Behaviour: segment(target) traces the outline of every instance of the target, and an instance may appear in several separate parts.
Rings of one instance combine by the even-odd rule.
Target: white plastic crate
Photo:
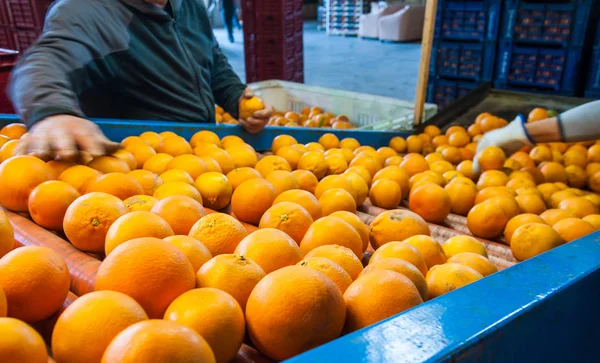
[[[352,123],[363,130],[398,131],[409,131],[413,129],[413,123],[414,103],[387,97],[359,93],[306,85],[287,81],[272,80],[254,83],[250,85],[254,90],[256,94],[277,110],[298,112],[307,107],[318,106],[334,114],[348,116]],[[437,113],[437,106],[433,104],[425,104],[424,115],[425,121]]]

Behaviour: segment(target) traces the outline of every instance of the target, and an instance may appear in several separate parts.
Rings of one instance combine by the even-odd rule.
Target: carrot
[[[50,248],[62,256],[68,267],[71,277],[71,291],[79,297],[94,290],[95,277],[101,262],[79,250],[63,239],[48,231],[26,218],[20,215],[6,210],[5,212],[13,227],[15,235],[15,248],[25,246],[42,246]]]
[[[32,326],[43,338],[47,345],[51,346],[51,339],[55,324],[62,312],[77,299],[76,295],[70,292],[69,293],[62,307],[54,314],[50,317],[44,320],[33,323]]]

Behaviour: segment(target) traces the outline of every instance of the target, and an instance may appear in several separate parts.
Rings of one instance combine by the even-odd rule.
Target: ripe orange
[[[411,211],[415,212],[428,222],[441,223],[444,221],[450,212],[452,207],[448,192],[443,188],[435,184],[428,183],[417,187],[410,192],[409,203]]]
[[[582,197],[572,197],[564,199],[560,202],[558,208],[562,210],[566,210],[574,213],[576,217],[581,218],[591,214],[596,214],[598,211],[598,209],[594,203],[587,199]]]
[[[284,267],[293,265],[300,261],[303,255],[297,243],[289,235],[278,229],[265,227],[261,228],[251,233],[240,242],[235,251],[235,254],[246,257],[260,266],[266,274]]]
[[[212,158],[218,163],[223,173],[226,174],[235,168],[234,162],[230,155],[224,150],[217,148],[210,148],[196,147],[194,150],[194,154],[201,157],[203,156]]]
[[[598,214],[591,214],[581,219],[591,224],[596,230],[600,229],[600,215]]]
[[[111,156],[100,156],[95,158],[86,165],[90,167],[103,173],[127,173],[132,171],[127,162],[117,157]]]
[[[505,186],[509,180],[508,176],[504,173],[498,170],[490,170],[482,173],[477,183],[477,189],[480,190],[491,187]]]
[[[428,286],[430,299],[432,299],[467,285],[484,277],[479,272],[465,265],[457,263],[446,263],[446,264],[434,266],[427,274],[426,279]]]
[[[274,228],[284,232],[288,235],[298,244],[299,244],[310,226],[313,222],[313,219],[307,210],[300,205],[293,202],[279,202],[275,201],[272,207],[269,208],[263,215],[259,223],[259,228]]]
[[[139,137],[147,143],[154,149],[158,148],[161,144],[162,143],[163,137],[158,134],[158,133],[150,131],[147,131],[142,133]]]
[[[274,138],[272,142],[271,149],[272,152],[276,154],[280,149],[286,146],[290,146],[298,143],[296,139],[293,137],[289,135],[283,134],[284,135],[279,135]]]
[[[186,154],[184,155],[180,155],[174,158],[168,163],[166,167],[166,171],[170,170],[175,169],[183,170],[187,172],[193,180],[195,180],[204,173],[207,172],[207,167],[205,162],[197,156],[193,155]]]
[[[255,169],[264,177],[265,177],[273,171],[280,170],[291,171],[291,168],[289,164],[284,158],[274,155],[270,155],[263,158],[255,165]]]
[[[137,239],[147,237],[153,237],[160,239],[174,235],[173,230],[165,220],[156,214],[149,212],[140,211],[138,212],[130,212],[117,219],[110,227],[106,235],[105,246],[105,252],[107,256],[120,245],[133,239]]]
[[[3,338],[0,341],[0,361],[4,362],[25,363],[47,363],[49,360],[45,344],[41,336],[30,326],[24,322],[13,318],[0,317],[0,334]]]
[[[385,209],[391,209],[396,208],[400,203],[402,199],[402,191],[399,185],[394,180],[388,179],[377,179],[373,184],[369,192],[369,198],[371,202],[374,206],[379,207]]]
[[[429,170],[429,165],[425,159],[425,158],[420,155],[416,154],[409,154],[404,157],[403,161],[400,165],[407,173],[409,177],[411,177],[422,172]]]
[[[339,148],[340,144],[340,142],[337,136],[331,133],[325,133],[319,138],[318,142],[327,150],[334,148]]]
[[[202,130],[197,132],[191,137],[190,142],[192,148],[198,147],[197,146],[202,143],[208,143],[213,144],[220,148],[222,146],[222,142],[217,134],[211,131],[206,130]]]
[[[236,217],[242,221],[256,225],[258,224],[262,216],[271,205],[277,196],[277,192],[271,183],[263,179],[255,178],[246,181],[239,185],[234,192],[231,201],[231,208]]]
[[[445,241],[442,245],[445,255],[449,258],[460,253],[469,252],[476,253],[483,256],[487,258],[488,256],[487,251],[484,244],[480,242],[475,238],[467,235],[460,235],[449,238],[446,242]]]
[[[489,113],[485,112],[478,115],[475,120],[475,124],[480,125],[481,125],[482,120],[489,116],[493,116]]]
[[[305,266],[313,269],[322,273],[331,279],[336,285],[343,294],[352,282],[350,275],[340,266],[331,260],[324,257],[309,257],[299,262],[297,265],[301,266]]]
[[[379,260],[387,258],[397,258],[408,262],[412,264],[425,276],[428,270],[428,268],[422,255],[418,249],[414,246],[405,242],[394,241],[386,244],[375,251],[370,259],[369,264],[377,262]]]
[[[49,248],[36,246],[27,246],[13,250],[0,259],[0,285],[4,291],[8,305],[8,316],[27,322],[35,322],[50,317],[61,307],[67,296],[70,285],[70,275],[66,264],[60,255]],[[26,283],[24,283],[24,276],[26,276]]]
[[[364,179],[355,171],[350,171],[352,172],[341,174],[346,178],[350,184],[356,195],[355,199],[358,206],[362,205],[366,200],[369,192],[369,188],[366,183]]]
[[[212,255],[206,246],[194,238],[182,235],[175,235],[162,239],[166,242],[178,248],[188,259],[192,265],[195,274],[201,266],[213,257]]]
[[[545,220],[541,217],[535,214],[525,213],[526,214],[521,214],[514,217],[510,219],[505,228],[504,236],[506,243],[510,245],[512,237],[516,229],[526,224],[533,223],[537,223],[546,224]]]
[[[369,231],[367,225],[355,214],[350,212],[344,211],[338,211],[330,214],[330,216],[342,219],[353,227],[359,234],[363,243],[363,253],[368,248],[369,242]]]
[[[155,150],[159,153],[165,153],[170,155],[174,157],[181,155],[188,154],[192,154],[193,152],[191,145],[183,137],[177,136],[172,136],[170,137],[163,137],[163,143]]]
[[[144,310],[134,299],[122,293],[113,291],[98,291],[89,293],[74,301],[59,317],[54,328],[52,336],[52,352],[55,359],[61,362],[77,361],[92,361],[99,362],[107,346],[120,332],[131,325],[148,319]],[[87,349],[81,349],[84,345]]]
[[[340,211],[348,211],[356,214],[356,209],[357,207],[355,199],[349,192],[344,189],[340,188],[332,188],[324,192],[319,199],[319,203],[322,207],[323,215],[327,216],[335,212]]]
[[[550,117],[549,114],[546,109],[542,108],[535,108],[529,113],[528,118],[528,122],[534,122],[547,119]]]
[[[544,176],[546,182],[552,183],[557,182],[563,182],[563,183],[567,182],[567,175],[564,167],[558,163],[554,162],[547,162],[540,166],[540,170]]]
[[[206,207],[216,210],[220,210],[226,207],[231,200],[233,189],[226,176],[217,172],[206,172],[196,179],[195,185],[202,197],[203,203]]]
[[[17,140],[12,140],[5,142],[0,148],[0,163],[8,159],[14,155],[15,150],[19,143],[19,141]]]
[[[548,161],[546,162],[552,161],[552,151],[547,147],[543,145],[540,145],[536,146],[530,151],[529,156],[532,161],[536,164],[540,164],[541,162]]]
[[[433,125],[429,125],[425,127],[423,131],[427,134],[433,137],[437,136],[441,134],[441,131],[437,126]]]
[[[519,206],[520,213],[531,213],[537,215],[541,214],[547,209],[545,203],[541,197],[537,195],[533,194],[524,194],[518,195],[515,199]]]
[[[446,262],[446,256],[444,251],[440,243],[435,240],[431,237],[426,235],[417,235],[408,238],[403,241],[415,247],[421,254],[428,268],[430,268],[435,265],[442,264]]]
[[[480,124],[482,132],[486,133],[495,129],[501,128],[507,125],[508,124],[506,120],[499,118],[495,116],[489,116],[483,119],[482,119]]]
[[[467,215],[467,225],[471,233],[476,236],[488,239],[496,238],[501,235],[504,228],[510,219],[506,212],[503,208],[499,208],[493,200],[486,200],[474,206]]]
[[[0,258],[9,252],[13,249],[15,240],[14,239],[14,231],[10,222],[8,218],[4,212],[0,208]],[[0,317],[7,315],[5,314],[1,314],[0,312]]]
[[[502,168],[506,160],[506,156],[503,150],[498,147],[494,146],[490,146],[482,150],[479,154],[477,160],[482,171],[493,170],[498,170]]]
[[[445,186],[446,191],[450,200],[451,212],[457,214],[461,215],[466,216],[470,210],[474,205],[477,194],[476,188],[472,185],[463,181],[459,180],[450,183]]]
[[[223,172],[221,167],[219,163],[214,159],[208,156],[200,156],[200,159],[206,164],[208,173],[209,172],[217,172],[221,173]]]
[[[338,154],[325,155],[325,158],[328,165],[328,170],[325,175],[333,175],[342,174],[348,167],[348,163],[345,157],[342,152]],[[330,149],[328,152],[336,150],[340,149]]]
[[[143,194],[143,190],[139,183],[132,177],[126,174],[116,173],[109,173],[100,176],[90,183],[86,191],[87,193],[96,192],[101,192],[113,195],[123,200],[124,200],[132,196]]]
[[[133,324],[118,334],[108,346],[102,358],[102,363],[108,363],[117,362],[122,363],[149,362],[158,360],[168,362],[180,362],[189,361],[192,356],[199,362],[216,363],[215,357],[206,340],[192,329],[180,324],[169,321],[152,319]]]
[[[476,205],[481,203],[492,198],[502,196],[510,198],[514,198],[515,194],[513,190],[507,187],[501,186],[497,186],[495,187],[487,187],[480,190],[477,194],[475,200]]]
[[[510,244],[512,253],[518,261],[522,261],[531,258],[558,246],[562,245],[564,243],[559,233],[551,227],[542,223],[529,223],[521,226],[515,230],[511,238]]]
[[[276,153],[276,155],[281,157],[285,159],[289,163],[292,170],[295,170],[303,154],[303,152],[291,146],[284,146],[279,149]]]
[[[35,223],[45,228],[53,230],[62,230],[63,226],[63,219],[70,204],[80,196],[76,189],[64,182],[58,181],[47,181],[34,188],[29,197],[28,204],[29,212]]]
[[[258,161],[257,155],[253,148],[248,145],[242,143],[241,145],[237,145],[226,148],[226,152],[231,158],[233,162],[235,167],[254,167]]]
[[[183,252],[176,247],[162,240],[150,237],[132,239],[121,244],[110,253],[102,263],[97,274],[95,287],[96,291],[109,290],[121,292],[135,299],[144,309],[150,318],[157,318],[162,317],[169,304],[178,296],[194,287],[194,272],[191,264]]]
[[[137,181],[142,188],[145,195],[152,196],[158,187],[163,184],[163,180],[156,174],[152,172],[145,170],[134,170],[126,174],[131,177]]]
[[[190,175],[185,170],[179,169],[172,169],[164,172],[160,175],[161,180],[165,183],[174,182],[181,182],[189,184],[189,185],[193,185],[194,181]]]
[[[524,168],[530,168],[535,167],[535,163],[527,153],[523,151],[518,151],[510,156],[509,159],[517,160],[519,164]]]
[[[165,182],[164,184],[158,187],[155,191],[153,195],[156,199],[161,200],[171,196],[175,196],[178,195],[183,196],[187,196],[197,201],[201,204],[203,204],[202,196],[198,190],[193,186],[189,184],[182,182]]]
[[[222,147],[223,149],[227,149],[236,146],[243,145],[247,145],[242,138],[234,135],[230,135],[223,137],[221,140]]]
[[[564,160],[564,166],[576,165],[582,168],[586,168],[588,161],[587,150],[581,151],[571,149],[566,152],[563,156]]]
[[[569,218],[574,218],[576,217],[574,213],[570,211],[557,209],[548,209],[539,216],[549,225],[552,226],[561,220]]]
[[[350,167],[357,166],[361,166],[365,168],[369,171],[370,176],[373,177],[377,172],[383,168],[383,161],[379,161],[380,157],[375,151],[374,155],[370,154],[366,151],[362,151],[364,152],[358,154],[349,164]]]
[[[334,188],[341,188],[350,193],[354,200],[356,197],[356,193],[352,186],[346,177],[339,175],[331,175],[322,179],[318,184],[316,188],[314,193],[316,198],[320,198],[325,192]]]
[[[126,150],[132,154],[136,160],[136,165],[137,169],[142,169],[144,165],[147,160],[158,153],[149,145],[144,142],[140,143],[135,143],[129,146],[124,145]],[[157,150],[161,150],[160,146]]]
[[[407,148],[407,142],[402,137],[396,136],[391,139],[389,143],[389,147],[390,147],[399,153],[405,153]]]
[[[0,204],[6,208],[18,212],[28,212],[28,199],[33,189],[40,184],[49,180],[52,178],[53,172],[49,166],[41,160],[32,156],[16,156],[0,164]]]
[[[294,356],[339,337],[343,328],[346,312],[342,294],[335,284],[323,274],[312,269],[300,266],[290,266],[271,273],[258,283],[250,296],[246,310],[246,316],[250,338],[260,352],[275,360],[283,360]],[[280,314],[281,308],[290,314]],[[278,309],[271,308],[278,305]],[[304,318],[298,320],[299,315]],[[327,324],[322,323],[327,320]]]
[[[46,163],[51,169],[52,169],[53,173],[52,179],[54,180],[58,179],[58,178],[62,172],[71,167],[76,165],[75,163],[71,162],[63,161],[51,160]]]
[[[121,145],[125,147],[129,147],[133,145],[149,145],[149,142],[145,141],[145,140],[138,136],[130,136],[125,138],[121,141]]]
[[[209,250],[213,256],[228,253],[233,253],[239,243],[247,234],[246,230],[242,224],[237,220],[229,215],[222,213],[212,213],[203,217],[197,221],[189,232],[189,236],[195,238],[203,243]]]
[[[344,329],[345,332],[352,332],[366,327],[418,305],[424,302],[414,283],[407,277],[395,271],[382,269],[380,270],[375,270],[361,276],[349,286],[344,295],[347,312],[346,321]]]
[[[244,313],[235,299],[230,295],[223,291],[212,288],[200,288],[191,290],[183,294],[172,302],[165,314],[165,320],[176,322],[192,329],[205,339],[212,349],[218,362],[228,362],[234,359],[244,339],[245,331]]]
[[[484,277],[488,276],[498,271],[496,266],[488,259],[482,255],[470,252],[464,252],[453,256],[447,261],[450,263],[456,263],[464,265],[473,269],[478,272]]]
[[[242,168],[237,168],[231,171],[227,174],[227,178],[229,182],[232,186],[233,191],[242,183],[247,180],[257,178],[262,178],[261,174],[256,170],[252,168],[248,167],[240,167]]]
[[[20,123],[12,123],[5,126],[0,129],[0,135],[2,135],[6,136],[11,139],[20,139],[23,135],[27,133],[27,128],[24,124]]]
[[[305,255],[305,258],[322,257],[329,259],[344,269],[352,279],[356,279],[363,269],[363,266],[361,262],[351,249],[338,245],[324,245],[314,249]]]
[[[402,241],[412,236],[421,234],[426,235],[431,234],[428,224],[418,214],[405,210],[397,209],[384,212],[378,215],[370,224],[370,241],[372,246],[376,249],[391,241]]]
[[[428,297],[428,289],[427,284],[423,275],[413,264],[404,260],[396,258],[384,258],[370,264],[361,272],[359,276],[367,274],[373,271],[382,270],[390,270],[401,274],[410,279],[415,285],[423,301],[426,301]]]
[[[207,214],[202,204],[191,198],[186,196],[174,195],[160,200],[150,211],[162,218],[172,229],[174,234],[179,235],[187,235],[190,231],[193,225],[201,218]]]
[[[273,203],[273,206],[282,202],[290,202],[295,203],[303,207],[311,216],[313,220],[316,220],[322,216],[322,209],[316,197],[312,194],[307,191],[303,190],[289,190],[279,194]]]
[[[357,257],[362,258],[363,252],[363,243],[360,235],[350,224],[339,218],[330,216],[326,216],[319,219],[312,224],[309,228],[301,242],[300,247],[303,253],[306,254],[317,247],[327,245],[339,245],[350,248],[354,252]],[[335,234],[330,232],[336,230]]]
[[[296,177],[289,171],[280,170],[276,170],[268,174],[265,179],[273,185],[278,195],[288,190],[299,189],[299,183]]]
[[[380,179],[389,179],[393,180],[398,183],[402,192],[403,198],[408,196],[410,188],[409,187],[409,174],[402,167],[396,166],[389,166],[382,169],[375,174],[372,180],[374,182]]]
[[[318,183],[317,177],[311,172],[307,170],[296,170],[291,173],[297,178],[299,184],[299,188],[306,191],[310,192],[312,194],[315,190]]]
[[[345,138],[340,141],[340,148],[344,149],[348,149],[353,151],[359,147],[360,147],[360,143],[354,138],[353,138],[347,137],[349,138]]]
[[[407,137],[406,141],[407,145],[407,149],[406,152],[409,153],[421,153],[423,146],[424,143],[422,138],[421,138],[417,135],[412,135],[408,137]]]
[[[241,255],[227,254],[223,254],[214,257],[202,266],[196,275],[196,281],[197,287],[206,287],[215,288],[226,292],[235,298],[244,311],[250,294],[258,282],[265,276],[265,272],[257,263],[246,257]]]
[[[167,170],[167,165],[174,159],[171,155],[163,153],[159,153],[152,156],[144,162],[143,167],[144,170],[147,170],[159,175],[163,173]]]
[[[570,242],[585,236],[592,233],[596,230],[593,225],[586,221],[578,218],[566,218],[557,222],[552,226],[559,234],[563,241]]]
[[[565,168],[568,186],[581,189],[585,188],[587,180],[587,174],[585,170],[579,166],[575,165],[570,165]]]
[[[475,176],[473,170],[473,162],[470,160],[465,160],[463,161],[457,165],[456,170],[462,174],[463,176],[472,180],[476,177]]]

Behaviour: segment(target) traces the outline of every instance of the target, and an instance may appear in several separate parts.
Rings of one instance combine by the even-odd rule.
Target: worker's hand
[[[107,154],[111,154],[119,149],[120,145],[107,139],[96,124],[88,120],[69,115],[55,115],[47,118],[35,124],[29,131],[25,138],[21,140],[15,151],[15,155],[33,155],[45,160],[53,159],[71,161],[78,161],[80,156],[78,152],[83,151],[90,153],[93,157]]]
[[[508,155],[520,150],[523,146],[532,145],[527,135],[525,128],[525,121],[524,116],[520,115],[505,127],[491,131],[485,134],[478,144],[476,154],[473,160],[473,171],[476,175],[481,171],[478,162],[478,158],[481,152],[486,148],[492,146],[496,146],[502,149]]]
[[[257,133],[264,129],[268,122],[274,110],[269,105],[265,104],[263,109],[253,112],[252,117],[244,118],[240,117],[239,122],[245,130],[251,133]],[[246,88],[241,97],[240,100],[245,99],[250,99],[255,96],[254,91],[250,88]]]

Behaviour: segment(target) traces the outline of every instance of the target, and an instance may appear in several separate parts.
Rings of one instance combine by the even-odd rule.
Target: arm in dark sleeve
[[[217,104],[224,108],[225,111],[231,114],[234,118],[238,118],[239,108],[239,100],[243,92],[247,86],[242,82],[230,66],[226,57],[223,53],[215,40],[213,48],[213,69],[212,73],[211,86],[214,97]]]
[[[76,91],[91,87],[92,77],[84,71],[84,66],[93,60],[101,58],[106,52],[104,43],[97,41],[102,38],[98,31],[94,32],[98,10],[82,1],[82,6],[75,6],[73,1],[66,0],[53,6],[48,15],[42,36],[20,59],[12,73],[9,88],[9,95],[20,117],[28,126],[53,115],[64,114],[85,117],[79,106]],[[94,78],[98,82],[97,74]]]

